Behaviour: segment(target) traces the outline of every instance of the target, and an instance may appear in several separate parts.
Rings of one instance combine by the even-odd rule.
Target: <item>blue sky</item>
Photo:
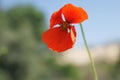
[[[34,6],[40,10],[42,10],[45,14],[47,22],[49,25],[49,20],[52,13],[62,7],[64,4],[71,3],[77,6],[79,6],[83,8],[88,12],[89,18],[89,19],[83,22],[83,25],[86,37],[89,45],[93,45],[100,44],[108,43],[115,40],[120,40],[120,0],[1,0],[3,8],[9,8],[16,5],[26,5],[30,4]],[[84,44],[83,41],[80,30],[79,25],[76,25],[77,35],[77,40],[76,45],[79,46]]]

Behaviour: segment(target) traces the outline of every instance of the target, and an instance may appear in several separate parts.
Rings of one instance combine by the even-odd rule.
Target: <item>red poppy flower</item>
[[[69,4],[67,4],[64,6],[59,10],[53,13],[50,20],[50,29],[43,33],[42,35],[42,39],[47,45],[50,49],[57,52],[61,52],[73,47],[74,44],[76,40],[76,32],[74,26],[71,24],[80,23],[84,21],[84,20],[88,19],[88,15],[87,14],[82,8],[74,6],[75,5]]]

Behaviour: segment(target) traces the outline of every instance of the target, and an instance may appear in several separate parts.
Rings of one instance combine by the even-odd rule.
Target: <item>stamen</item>
[[[65,22],[64,21],[61,25],[62,29],[65,30],[69,27],[69,23]]]

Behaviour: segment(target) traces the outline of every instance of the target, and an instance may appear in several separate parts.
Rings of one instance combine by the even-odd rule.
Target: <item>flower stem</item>
[[[93,59],[92,58],[89,48],[87,44],[87,43],[84,32],[81,22],[80,24],[82,35],[86,49],[87,50],[90,61],[92,68],[94,76],[94,80],[98,80],[96,70]]]

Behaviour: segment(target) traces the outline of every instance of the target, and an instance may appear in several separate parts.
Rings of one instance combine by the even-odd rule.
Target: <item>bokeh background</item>
[[[81,6],[82,7],[88,12],[89,18],[87,21],[83,22],[84,29],[86,36],[92,55],[94,59],[99,79],[100,80],[120,80],[120,40],[120,14],[120,4],[119,6],[120,1],[118,0],[101,0],[99,1],[81,0],[30,0],[0,0],[0,80],[93,80],[93,76],[90,65],[88,56],[86,52],[79,25],[74,25],[76,26],[77,34],[77,40],[75,45],[73,48],[66,51],[62,53],[56,53],[49,50],[46,45],[42,42],[41,37],[42,32],[44,32],[49,26],[49,20],[52,13],[62,7],[64,4],[71,3],[77,6]]]

